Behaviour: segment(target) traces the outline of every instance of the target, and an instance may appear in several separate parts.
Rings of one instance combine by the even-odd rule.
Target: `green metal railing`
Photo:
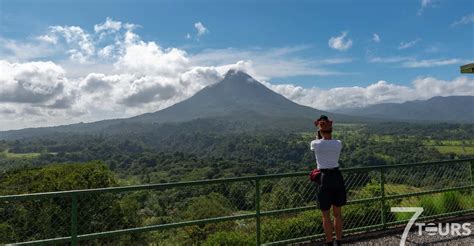
[[[16,202],[31,202],[48,199],[66,199],[71,201],[70,212],[70,235],[68,236],[28,241],[27,237],[23,242],[3,242],[0,238],[0,243],[11,243],[21,245],[53,243],[70,243],[75,246],[80,241],[92,240],[136,233],[141,233],[215,223],[250,219],[255,220],[255,241],[256,245],[286,244],[314,239],[322,236],[322,233],[306,233],[310,235],[294,235],[295,237],[274,241],[263,240],[262,231],[263,218],[295,214],[305,211],[317,210],[316,204],[307,200],[313,200],[313,185],[308,178],[308,171],[301,172],[205,180],[182,182],[140,185],[117,187],[25,194],[0,196],[0,206],[6,207]],[[79,202],[82,198],[107,194],[113,194],[148,190],[161,191],[173,188],[231,184],[237,182],[251,182],[254,186],[254,210],[239,214],[159,224],[82,234],[78,231],[79,219],[79,211],[84,204]],[[342,169],[345,178],[349,196],[348,207],[363,204],[380,204],[380,215],[367,215],[369,221],[381,221],[376,224],[360,223],[361,219],[353,222],[352,227],[349,220],[345,234],[349,233],[383,229],[406,222],[408,220],[396,219],[388,212],[390,205],[395,202],[409,204],[410,199],[430,195],[451,192],[465,192],[472,197],[474,163],[474,159],[444,161],[350,168]],[[294,199],[297,205],[278,209],[262,209],[262,201],[266,206],[268,202],[262,200],[262,195],[268,195],[272,191],[265,190],[263,182],[269,182],[283,179],[292,179],[303,188],[300,189],[302,198]],[[446,212],[431,214],[421,218],[425,220],[435,218],[470,214],[474,212],[473,204],[468,202],[462,208],[456,207]],[[376,177],[377,182],[373,183],[378,188],[373,194],[365,193],[364,187]],[[425,176],[426,170],[430,170],[433,175]],[[405,184],[421,183],[415,186]],[[373,216],[380,216],[379,220]]]

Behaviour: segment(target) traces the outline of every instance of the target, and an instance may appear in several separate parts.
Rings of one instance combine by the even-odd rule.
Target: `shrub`
[[[306,211],[301,213],[296,216],[288,218],[274,218],[263,220],[262,225],[262,234],[264,242],[269,242],[282,240],[292,238],[311,235],[318,234],[323,232],[322,225],[321,212],[317,210],[315,211]]]
[[[440,207],[442,212],[445,213],[460,211],[464,209],[462,202],[462,196],[459,192],[455,191],[451,191],[453,192],[446,192],[441,195]]]

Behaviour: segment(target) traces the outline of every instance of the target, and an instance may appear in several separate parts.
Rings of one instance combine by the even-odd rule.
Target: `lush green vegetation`
[[[314,137],[314,132],[234,131],[211,131],[207,130],[191,131],[188,124],[168,132],[160,128],[155,132],[132,132],[115,135],[54,135],[28,139],[0,142],[0,194],[13,194],[102,187],[147,183],[158,183],[310,170],[314,165],[314,154],[309,149],[309,143]],[[81,218],[79,232],[84,233],[244,213],[252,211],[255,205],[253,185],[248,182],[222,185],[197,186],[192,189],[172,189],[160,191],[142,191],[85,198],[81,203]],[[335,125],[335,137],[344,141],[340,164],[345,167],[384,165],[473,157],[474,126],[454,124],[432,125],[392,123],[369,125],[351,124]],[[69,234],[70,212],[71,201],[63,199],[53,199],[42,202],[17,202],[0,206],[0,238],[5,242],[64,236]],[[250,220],[189,227],[97,241],[98,244],[120,244],[158,242],[165,244],[242,245],[253,244],[255,237],[255,222]],[[283,179],[278,181],[262,183],[262,209],[269,210],[314,204],[314,187],[305,179]],[[322,232],[319,211],[308,211],[292,215],[264,218],[262,226],[264,241],[280,240],[295,236],[304,236]],[[450,166],[432,170],[416,168],[409,171],[407,177],[401,180],[398,171],[386,172],[387,185],[386,194],[399,194],[457,185],[458,179],[449,179],[439,182],[440,174],[465,171],[456,167]],[[443,194],[409,198],[392,201],[389,205],[414,205],[426,207],[427,215],[472,208],[472,195],[456,192]],[[376,202],[369,204],[349,205],[344,213],[348,228],[380,223],[380,203]],[[351,197],[371,197],[380,195],[380,187],[375,174],[364,173],[354,177],[355,182],[350,193]],[[385,212],[389,221],[404,219],[403,215]]]
[[[66,198],[55,198],[53,199],[11,202],[0,206],[0,227],[1,243],[60,237],[70,235],[70,216],[71,200]],[[24,169],[9,172],[0,179],[0,195],[38,192],[97,188],[113,186],[117,184],[113,173],[103,164],[95,162],[80,164],[65,164],[57,165],[53,164],[42,168]],[[136,215],[137,211],[132,202],[127,202],[126,197],[119,200],[109,193],[92,197],[84,197],[80,202],[81,209],[78,216],[83,220],[92,223],[79,223],[78,232],[87,233],[106,230],[111,230],[136,226],[141,223]],[[125,245],[132,242],[143,240],[139,237],[132,235],[120,238],[119,242]],[[110,239],[96,241],[100,243],[107,243]]]

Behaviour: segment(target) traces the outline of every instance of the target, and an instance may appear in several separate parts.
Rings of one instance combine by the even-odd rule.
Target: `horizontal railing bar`
[[[447,160],[439,161],[428,162],[410,163],[399,164],[389,165],[381,165],[362,167],[358,167],[343,169],[342,170],[351,172],[355,171],[356,172],[368,170],[372,170],[377,169],[375,170],[382,169],[394,168],[415,167],[429,165],[439,165],[453,163],[458,163],[474,161],[474,158],[470,158],[466,159]]]
[[[262,245],[285,245],[287,244],[300,242],[310,240],[321,238],[322,238],[326,235],[323,233],[319,234],[295,238],[283,240],[273,242],[269,242]],[[376,224],[378,225],[373,225],[355,228],[344,230],[344,233],[352,233],[362,231],[375,229],[382,228],[382,224]]]
[[[323,237],[325,234],[317,234],[314,235],[284,240],[266,243],[262,245],[273,245],[293,243],[310,240]],[[63,237],[59,238],[40,240],[20,243],[16,243],[13,245],[32,245],[48,243],[54,243],[69,242],[71,239],[71,237]],[[469,210],[466,210],[447,213],[422,217],[419,217],[419,220],[426,220],[456,215],[465,214],[470,212],[474,212],[474,208]],[[344,230],[344,233],[351,233],[370,230],[374,229],[378,229],[382,228],[382,224],[361,227]],[[95,233],[93,234],[85,234],[78,237],[82,240],[95,239],[103,236],[93,237],[99,234],[105,234],[103,233]],[[397,221],[389,222],[385,225],[389,226],[402,224],[408,222],[408,220]],[[277,212],[275,211],[270,211],[261,213],[261,215],[274,215],[267,212]],[[113,231],[113,232],[117,232],[122,235],[123,230]],[[229,220],[236,216],[230,216]],[[166,229],[167,228],[160,228],[155,230]],[[202,220],[198,220],[194,222],[204,221]],[[313,208],[316,206],[307,206]],[[189,226],[188,224],[183,226]],[[283,210],[277,210],[280,211],[285,211]],[[247,214],[250,215],[255,215],[253,214]],[[165,224],[168,225],[173,225],[171,224]],[[301,208],[306,208],[305,206]],[[225,218],[224,216],[220,218]],[[178,224],[177,222],[173,224]],[[168,228],[173,228],[172,226]]]
[[[293,213],[299,212],[316,209],[318,208],[317,205],[312,205],[308,206],[300,207],[284,209],[267,211],[261,211],[260,214],[262,216],[270,216],[282,214]]]
[[[474,209],[468,209],[466,210],[458,211],[445,213],[434,215],[426,216],[422,216],[418,217],[417,221],[424,221],[432,219],[440,218],[458,215],[467,214],[474,212]],[[410,220],[399,220],[401,221],[396,221],[388,222],[387,225],[396,225],[406,223]]]
[[[49,239],[38,240],[25,242],[21,242],[9,244],[6,245],[40,245],[49,244],[64,243],[72,241],[70,236],[67,237],[64,237]]]
[[[298,207],[294,208],[282,209],[278,210],[262,211],[260,213],[261,216],[272,216],[282,214],[293,213],[316,209],[319,207],[317,205],[309,205],[311,206]],[[372,197],[374,198],[360,199],[349,201],[348,200],[347,205],[357,204],[360,203],[376,201],[380,199],[380,197]]]
[[[461,190],[470,189],[474,188],[474,185],[469,185],[465,186],[456,187],[441,189],[425,191],[419,192],[402,194],[398,195],[394,195],[386,196],[385,198],[388,200],[393,199],[391,200],[396,199],[414,196],[424,195],[437,193],[441,193],[445,192]]]
[[[266,243],[262,245],[283,245],[305,241],[322,238],[326,235],[322,234],[318,234],[307,236],[272,242]],[[466,210],[447,213],[422,217],[418,217],[418,221],[425,221],[431,219],[447,217],[457,215],[467,214],[470,212],[474,212],[474,208],[469,210]],[[344,230],[344,234],[348,234],[358,232],[371,230],[376,229],[382,229],[384,224],[377,224],[373,225],[348,229]],[[406,223],[410,220],[403,220],[399,221],[389,222],[385,224],[388,226],[392,226]]]
[[[250,214],[245,214],[230,216],[217,217],[213,218],[196,220],[165,224],[148,226],[133,228],[118,230],[103,232],[87,234],[79,235],[77,236],[78,240],[88,240],[125,234],[146,232],[158,230],[175,228],[202,224],[215,223],[220,222],[237,220],[246,219],[251,219],[255,217],[255,213],[248,213]]]
[[[291,173],[273,174],[241,177],[226,178],[205,180],[189,181],[169,183],[136,185],[130,186],[113,187],[89,189],[48,192],[27,194],[9,195],[0,196],[0,201],[26,200],[31,199],[37,199],[66,196],[70,196],[73,194],[84,195],[111,192],[125,192],[152,189],[164,189],[187,186],[210,184],[230,183],[231,182],[253,181],[257,179],[265,179],[282,178],[304,176],[308,175],[308,171],[300,171]],[[442,161],[404,164],[388,165],[382,165],[367,167],[358,167],[341,169],[342,172],[358,172],[368,170],[374,170],[384,168],[393,168],[408,167],[439,164],[456,163],[474,161],[474,157],[469,159],[450,160]]]

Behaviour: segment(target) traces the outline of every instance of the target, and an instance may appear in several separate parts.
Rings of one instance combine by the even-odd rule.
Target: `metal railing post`
[[[386,206],[385,203],[386,198],[385,197],[385,168],[381,168],[380,171],[380,176],[381,194],[381,218],[382,228],[385,229],[386,227],[386,223],[385,206]]]
[[[471,184],[474,184],[474,178],[473,180],[474,174],[474,160],[472,160],[471,159],[469,168],[470,170],[470,178]]]
[[[470,184],[473,185],[474,183],[474,160],[471,160],[469,164],[471,165],[469,165],[470,173],[469,171],[470,175]],[[471,195],[473,195],[474,197],[474,189],[471,189]]]
[[[261,221],[260,223],[260,179],[257,177],[255,180],[255,200],[256,218],[256,245],[258,246],[261,244],[260,225]]]
[[[72,194],[72,200],[71,219],[71,242],[72,246],[77,246],[77,236],[78,212],[78,195],[76,194]]]

